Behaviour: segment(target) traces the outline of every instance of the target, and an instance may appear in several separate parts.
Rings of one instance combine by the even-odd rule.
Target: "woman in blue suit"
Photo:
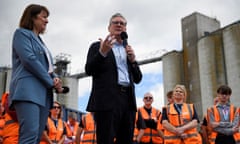
[[[19,133],[19,144],[38,144],[40,140],[43,130],[44,130],[50,107],[52,98],[52,89],[55,88],[60,93],[62,89],[62,84],[60,79],[53,73],[53,68],[52,57],[48,49],[41,39],[39,35],[44,33],[48,20],[49,12],[47,8],[43,6],[39,5],[32,4],[27,6],[22,15],[20,22],[19,27],[15,32],[13,37],[12,50],[12,75],[10,85],[10,101],[9,99],[10,108],[16,109],[17,118],[20,126]]]

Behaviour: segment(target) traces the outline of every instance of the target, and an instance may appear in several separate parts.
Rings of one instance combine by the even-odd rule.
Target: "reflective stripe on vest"
[[[183,139],[179,136],[178,136],[174,135],[176,136],[164,136],[164,139]],[[193,133],[191,134],[187,134],[186,137],[187,138],[195,137],[198,136],[198,133]]]
[[[13,120],[9,120],[5,122],[5,125],[8,125],[14,123],[16,122]]]
[[[85,115],[82,120],[83,122],[84,129],[84,133],[83,137],[81,141],[81,143],[87,143],[96,144],[96,129],[93,115],[90,113],[89,113]]]

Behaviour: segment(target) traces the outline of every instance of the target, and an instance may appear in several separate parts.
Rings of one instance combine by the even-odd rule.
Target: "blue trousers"
[[[14,107],[16,111],[19,124],[19,144],[39,144],[41,137],[47,121],[47,119],[49,112],[49,104],[45,107],[38,105],[38,104],[26,101],[15,101],[14,103]]]

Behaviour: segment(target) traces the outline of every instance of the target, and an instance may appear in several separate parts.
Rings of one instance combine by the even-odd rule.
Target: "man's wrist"
[[[106,54],[104,53],[100,50],[99,49],[99,53],[104,57],[105,57],[107,56],[107,52]]]

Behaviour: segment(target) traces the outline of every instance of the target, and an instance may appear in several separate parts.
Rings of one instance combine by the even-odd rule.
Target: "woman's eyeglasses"
[[[60,109],[62,107],[58,106],[53,106],[53,109]]]

